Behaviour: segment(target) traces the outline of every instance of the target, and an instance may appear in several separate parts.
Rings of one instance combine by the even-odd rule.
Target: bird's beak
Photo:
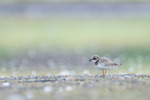
[[[92,59],[89,59],[89,61],[92,61]]]

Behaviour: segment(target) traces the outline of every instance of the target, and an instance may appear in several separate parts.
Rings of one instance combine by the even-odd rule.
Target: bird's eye
[[[92,58],[95,60],[97,58]]]

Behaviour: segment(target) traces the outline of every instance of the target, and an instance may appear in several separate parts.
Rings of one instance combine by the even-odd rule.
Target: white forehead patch
[[[91,57],[100,57],[98,55],[94,55]]]

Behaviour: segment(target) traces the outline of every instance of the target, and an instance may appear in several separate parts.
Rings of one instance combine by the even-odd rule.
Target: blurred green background
[[[35,1],[13,0],[1,1],[0,8],[0,57],[1,75],[12,75],[33,74],[37,72],[39,74],[49,74],[58,73],[64,70],[68,70],[80,74],[87,72],[92,74],[99,73],[95,67],[94,69],[94,65],[87,61],[94,54],[107,57],[115,61],[124,64],[121,68],[111,71],[111,73],[143,73],[147,74],[150,72],[149,69],[150,54],[149,53],[150,49],[149,45],[150,41],[149,36],[150,38],[150,4],[148,0],[140,1],[142,0],[132,0],[128,1],[124,0],[109,0],[105,1],[103,0],[99,1],[95,0],[81,1],[72,1],[68,0],[58,1],[47,0],[41,1]],[[40,72],[42,68],[43,72]]]

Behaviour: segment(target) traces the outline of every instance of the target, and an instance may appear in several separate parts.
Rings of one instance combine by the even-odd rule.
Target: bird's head
[[[101,58],[97,55],[93,55],[91,58],[90,60],[89,58],[89,61],[96,62]]]

